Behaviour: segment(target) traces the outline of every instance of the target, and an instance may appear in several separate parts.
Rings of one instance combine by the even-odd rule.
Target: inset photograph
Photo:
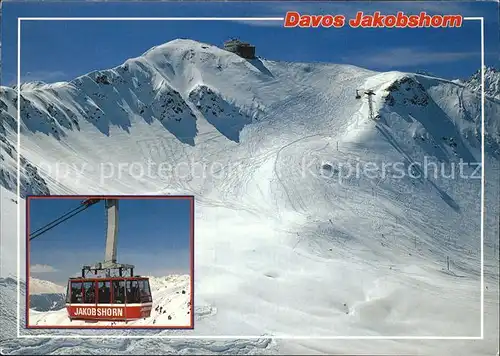
[[[27,243],[26,328],[145,328],[190,329],[194,328],[193,305],[194,253],[194,197],[190,196],[28,196],[26,206]]]

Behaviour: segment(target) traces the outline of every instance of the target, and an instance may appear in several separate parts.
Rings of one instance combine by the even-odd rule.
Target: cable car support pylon
[[[376,95],[372,89],[364,89],[360,88],[362,89],[356,89],[356,94],[355,98],[357,99],[361,99],[361,95],[360,92],[367,96],[368,100],[369,112],[369,119],[374,120],[380,119],[380,115],[374,115],[373,104],[373,100],[371,96]]]
[[[104,272],[105,276],[109,277],[113,276],[113,271],[118,271],[118,276],[124,276],[127,274],[131,277],[133,277],[133,271],[135,267],[134,265],[124,264],[117,263],[117,241],[118,229],[119,207],[118,199],[105,199],[105,207],[107,224],[106,231],[106,242],[105,257],[103,262],[99,262],[93,265],[87,265],[82,267],[82,277],[86,277],[87,272],[92,272],[97,275],[100,271]]]

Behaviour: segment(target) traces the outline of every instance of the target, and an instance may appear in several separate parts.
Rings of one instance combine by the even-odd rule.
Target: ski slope
[[[175,40],[154,48],[113,69],[97,71],[65,83],[23,85],[21,89],[21,193],[30,194],[195,194],[195,331],[160,331],[158,335],[227,335],[235,340],[108,340],[55,340],[5,341],[0,345],[8,352],[21,352],[28,346],[33,353],[132,352],[143,349],[150,353],[356,353],[468,355],[492,355],[498,350],[498,169],[500,104],[494,96],[487,95],[485,106],[485,233],[484,242],[485,272],[484,291],[485,341],[435,341],[401,340],[383,341],[298,339],[272,340],[272,336],[478,336],[480,332],[481,294],[480,272],[481,184],[474,165],[464,167],[461,176],[448,177],[427,175],[414,163],[434,162],[448,173],[461,162],[481,162],[480,96],[473,86],[422,75],[398,72],[379,73],[348,65],[275,62],[259,59],[249,61],[210,45],[188,40]],[[16,250],[15,197],[16,90],[2,87],[2,157],[2,202],[11,209],[8,224],[2,223],[2,242],[11,252]],[[374,110],[381,118],[375,121],[368,119],[368,100],[353,97],[358,88],[374,89]],[[16,260],[9,254],[5,271],[15,275]],[[143,335],[138,331],[105,331],[100,334]],[[374,176],[367,173],[369,165],[385,169]],[[253,335],[261,338],[238,340],[243,335]],[[358,174],[349,171],[364,166]]]
[[[173,275],[161,278],[157,277],[150,277],[151,290],[153,298],[153,306],[150,317],[126,323],[122,322],[102,322],[90,323],[83,321],[69,321],[65,307],[57,311],[41,312],[33,310],[33,306],[30,307],[29,326],[38,326],[43,325],[52,326],[110,326],[114,325],[121,326],[143,326],[147,325],[152,326],[189,326],[191,323],[191,308],[190,304],[191,296],[189,275]]]

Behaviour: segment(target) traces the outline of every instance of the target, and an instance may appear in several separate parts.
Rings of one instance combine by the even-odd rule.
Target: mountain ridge
[[[263,60],[246,60],[234,54],[214,46],[190,40],[174,40],[148,50],[141,56],[127,60],[122,64],[111,69],[94,71],[68,82],[43,85],[37,84],[23,84],[21,92],[22,132],[31,135],[38,132],[60,140],[66,137],[69,131],[79,131],[82,121],[90,122],[104,135],[110,136],[110,126],[119,127],[127,133],[130,129],[132,119],[143,119],[148,124],[157,121],[183,144],[194,145],[199,129],[200,120],[206,121],[229,140],[238,143],[242,129],[276,115],[274,107],[286,106],[287,100],[294,100],[298,92],[314,100],[328,100],[328,90],[310,87],[311,83],[322,83],[325,76],[338,84],[357,76],[386,77],[389,89],[402,80],[412,85],[413,98],[406,98],[408,92],[403,94],[402,105],[415,100],[415,95],[432,99],[428,92],[446,84],[458,107],[458,111],[447,115],[462,116],[465,128],[460,128],[473,145],[477,146],[480,138],[480,118],[478,106],[465,107],[464,103],[475,102],[476,84],[453,84],[449,81],[416,74],[398,72],[378,73],[347,65],[274,62]],[[15,185],[14,163],[17,102],[15,90],[3,88],[0,134],[3,151],[2,159],[8,168],[2,169],[1,178],[2,185],[12,190]],[[46,194],[50,191],[49,184],[27,156],[21,155],[23,194]],[[500,133],[499,124],[487,121],[486,141],[496,156],[499,151]],[[388,99],[375,110],[380,110],[393,99],[393,94],[384,90],[380,93]],[[487,99],[487,106],[497,107],[497,103]],[[465,89],[469,97],[464,101]],[[323,130],[332,125],[325,123]],[[232,84],[230,78],[238,78]],[[425,89],[420,82],[426,82]],[[318,115],[325,115],[323,109]],[[229,82],[218,78],[227,78]]]

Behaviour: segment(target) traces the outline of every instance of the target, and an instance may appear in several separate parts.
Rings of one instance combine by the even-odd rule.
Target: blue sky
[[[189,255],[190,241],[190,201],[186,199],[120,199],[119,204],[119,222],[117,256],[118,262],[136,265],[136,274],[162,276],[172,273],[189,273],[190,263]],[[31,276],[64,284],[69,276],[79,272],[82,265],[95,263],[104,260],[106,227],[104,202],[99,202],[36,238],[30,242]],[[80,204],[81,199],[30,199],[30,231],[34,231],[76,207]]]
[[[139,56],[150,48],[177,38],[188,38],[219,45],[229,37],[238,37],[256,44],[258,55],[268,59],[290,61],[348,63],[380,71],[395,70],[409,71],[424,70],[445,78],[467,77],[480,68],[480,27],[478,22],[465,22],[463,28],[441,29],[352,29],[347,27],[340,29],[284,29],[281,22],[270,23],[254,22],[163,22],[154,22],[38,21],[22,23],[21,71],[23,80],[41,80],[49,82],[71,79],[94,70],[110,68],[119,65],[129,58]],[[484,16],[486,25],[486,65],[498,66],[499,43],[498,22],[498,3],[488,2],[426,2],[386,3],[338,2],[331,3],[287,2],[200,2],[122,2],[118,3],[100,2],[8,2],[4,4],[2,18],[2,36],[3,84],[14,84],[16,80],[17,56],[17,16],[84,17],[127,17],[198,16],[241,17],[263,16],[282,17],[289,9],[312,14],[342,14],[352,18],[356,11],[394,13],[400,10],[417,15],[421,10],[442,14],[461,14],[465,16]]]

